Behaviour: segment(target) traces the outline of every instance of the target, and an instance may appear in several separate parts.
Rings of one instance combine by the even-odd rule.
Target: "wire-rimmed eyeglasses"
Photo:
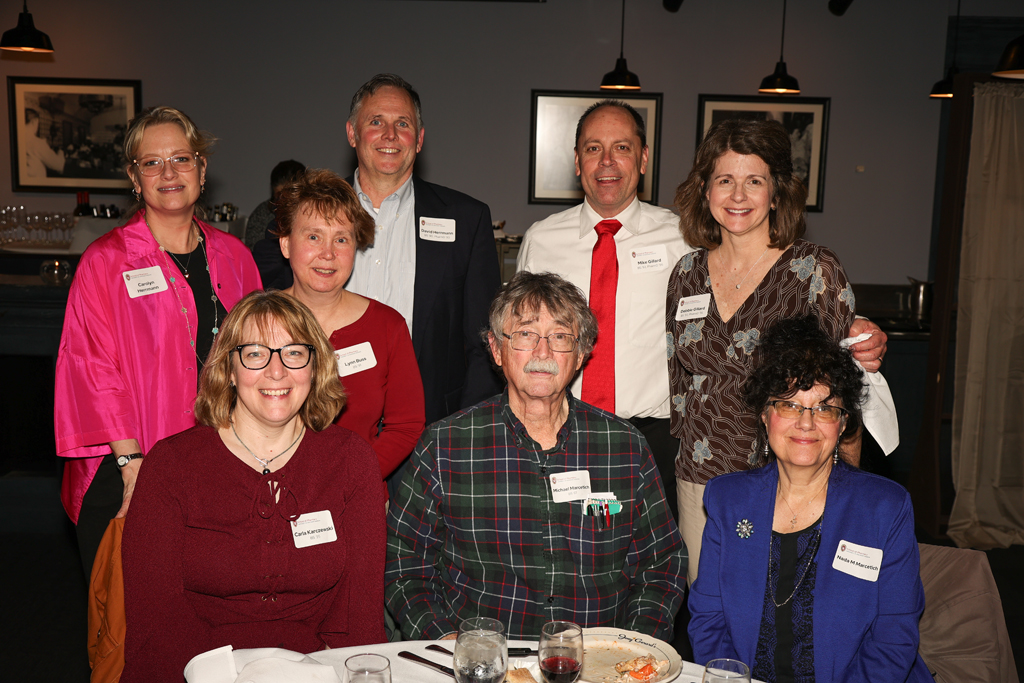
[[[810,411],[813,420],[829,424],[838,422],[848,411],[841,407],[824,404],[808,407],[792,401],[780,400],[774,400],[767,403],[775,409],[777,415],[786,419],[800,419],[804,411]]]
[[[149,156],[134,160],[133,162],[139,169],[140,173],[144,176],[156,176],[161,174],[164,168],[165,162],[170,162],[173,169],[178,172],[187,172],[196,168],[197,162],[200,155],[196,151],[190,154],[179,153],[165,159],[157,156]]]
[[[306,367],[315,352],[315,347],[308,344],[291,344],[276,348],[272,348],[259,344],[243,344],[235,347],[243,367],[252,370],[259,370],[268,366],[273,354],[277,353],[284,367],[295,370]]]
[[[577,337],[567,333],[553,333],[546,336],[542,336],[535,332],[527,331],[518,331],[511,334],[502,333],[509,340],[513,350],[528,351],[536,349],[541,338],[546,339],[550,350],[554,352],[564,353],[574,351],[577,341]]]

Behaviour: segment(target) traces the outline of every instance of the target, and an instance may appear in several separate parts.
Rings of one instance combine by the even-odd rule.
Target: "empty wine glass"
[[[352,656],[346,659],[345,663],[346,677],[346,683],[391,683],[390,661],[383,655],[366,653]]]
[[[543,624],[538,651],[540,670],[544,683],[574,683],[582,672],[584,648],[582,630],[579,625],[566,621],[554,621]]]
[[[741,682],[750,683],[751,677],[749,666],[738,660],[722,658],[709,661],[706,666],[703,678],[703,683],[736,683]]]
[[[494,618],[477,617],[464,620],[460,626],[454,650],[453,665],[456,681],[460,683],[501,683],[507,672],[508,653],[503,624]]]

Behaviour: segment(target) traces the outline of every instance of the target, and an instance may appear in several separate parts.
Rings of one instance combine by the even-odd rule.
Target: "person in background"
[[[423,388],[408,329],[402,316],[389,306],[345,290],[356,254],[373,240],[374,222],[364,210],[350,185],[331,170],[308,170],[278,190],[276,203],[277,229],[281,252],[288,259],[293,275],[293,285],[285,290],[311,309],[335,350],[337,367],[349,399],[337,422],[360,435],[372,445],[379,461],[382,478],[388,476],[407,458],[424,430]]]
[[[749,414],[755,415],[757,469],[721,475],[708,481],[703,495],[708,514],[698,578],[691,588],[689,632],[696,662],[719,658],[739,659],[750,666],[753,678],[765,681],[933,681],[918,652],[918,621],[925,607],[912,505],[908,492],[893,481],[852,468],[839,457],[840,441],[854,436],[861,422],[862,382],[860,369],[813,314],[776,321],[764,334],[742,396]]]
[[[39,136],[40,117],[37,111],[31,108],[25,108],[26,133],[25,138],[25,171],[27,177],[40,178],[47,178],[47,168],[51,169],[59,174],[63,173],[66,160],[64,150],[54,151],[47,139]]]
[[[293,181],[302,174],[306,167],[300,162],[293,160],[286,160],[278,163],[272,170],[270,180],[271,193],[270,198],[257,206],[247,218],[244,242],[246,246],[252,249],[254,245],[266,236],[268,229],[275,220],[273,203],[281,187]]]
[[[215,138],[199,130],[185,113],[167,106],[144,110],[131,121],[124,142],[125,165],[137,203],[128,222],[96,240],[84,252],[71,285],[55,373],[55,427],[57,454],[65,459],[61,497],[67,513],[76,526],[83,564],[88,577],[99,542],[111,518],[127,513],[142,459],[158,440],[195,425],[193,407],[200,370],[227,311],[246,294],[262,286],[250,254],[240,240],[200,221],[195,210],[206,179],[207,156]]]
[[[535,639],[545,621],[568,620],[585,627],[612,626],[669,640],[685,588],[683,544],[667,507],[659,476],[645,440],[631,424],[573,397],[567,388],[591,351],[597,331],[596,320],[579,289],[556,275],[519,272],[501,289],[490,308],[490,326],[486,334],[493,358],[507,379],[506,392],[428,427],[410,461],[389,509],[386,599],[406,639],[433,639],[453,635],[462,619],[480,616],[501,620],[509,638]]]
[[[793,174],[790,140],[784,128],[775,121],[726,120],[710,129],[696,152],[693,168],[676,193],[682,237],[699,250],[684,256],[674,267],[668,288],[665,316],[669,354],[668,366],[672,396],[672,430],[681,442],[676,468],[679,526],[690,555],[689,581],[696,579],[705,514],[702,502],[703,486],[715,476],[752,467],[756,459],[756,418],[744,409],[740,388],[752,369],[752,356],[766,327],[782,317],[814,312],[837,344],[854,325],[855,299],[839,259],[829,249],[801,240],[806,228],[806,188]]]
[[[293,298],[278,291],[252,293],[238,303],[223,323],[202,376],[196,411],[197,426],[159,442],[147,457],[125,525],[122,543],[126,626],[123,683],[180,682],[185,665],[197,654],[226,645],[239,648],[278,647],[302,652],[383,642],[384,488],[373,451],[361,436],[331,423],[346,401],[328,340],[310,311]]]

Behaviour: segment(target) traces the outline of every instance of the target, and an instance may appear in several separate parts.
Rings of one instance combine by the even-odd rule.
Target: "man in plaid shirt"
[[[520,272],[500,291],[491,306],[487,342],[509,385],[504,393],[427,427],[388,513],[388,560],[385,573],[387,603],[407,639],[438,639],[455,633],[461,620],[482,615],[503,621],[508,638],[536,639],[545,621],[571,620],[585,627],[612,626],[672,640],[674,619],[684,593],[686,561],[681,538],[666,504],[661,482],[646,441],[629,422],[575,399],[566,389],[592,349],[598,325],[580,290],[556,275]]]

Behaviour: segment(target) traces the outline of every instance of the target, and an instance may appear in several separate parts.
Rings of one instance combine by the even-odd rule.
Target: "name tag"
[[[168,290],[168,286],[160,266],[154,266],[148,268],[126,271],[122,273],[129,297],[133,299]]]
[[[309,513],[301,515],[295,520],[291,522],[291,530],[296,548],[302,548],[337,541],[337,536],[330,510],[325,510],[319,512]]]
[[[335,350],[339,376],[344,377],[375,367],[377,362],[370,342],[364,342],[339,350]]]
[[[680,298],[675,317],[676,321],[706,318],[710,307],[711,293],[703,294]]]
[[[656,272],[664,270],[668,267],[667,252],[665,244],[659,244],[646,247],[638,248],[630,250],[630,260],[633,273],[652,272]]]
[[[883,550],[859,545],[841,539],[832,564],[834,569],[858,578],[873,582],[877,581],[883,554]]]
[[[591,496],[591,486],[589,470],[576,471],[559,473],[550,475],[553,502],[560,503],[586,499]]]
[[[438,242],[454,242],[456,238],[456,222],[454,219],[421,217],[419,224],[419,235],[421,239]]]

